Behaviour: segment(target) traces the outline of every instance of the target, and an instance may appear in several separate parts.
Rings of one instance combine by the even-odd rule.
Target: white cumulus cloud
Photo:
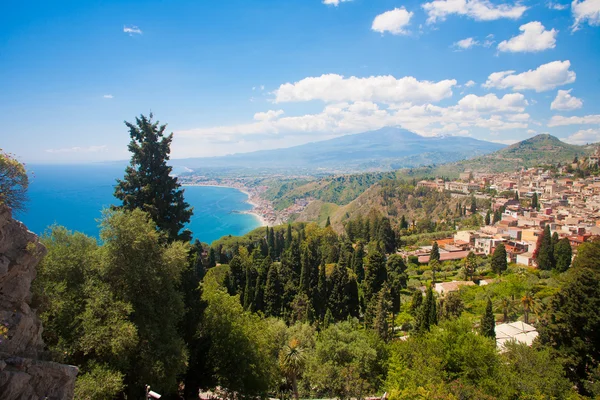
[[[388,11],[376,16],[373,21],[371,29],[374,31],[382,33],[388,32],[396,35],[407,34],[409,33],[405,29],[410,23],[413,13],[408,11],[404,7]]]
[[[113,95],[111,94],[107,94],[103,95],[103,98],[106,99],[112,99],[113,97]]]
[[[586,0],[582,1],[574,0],[571,5],[572,13],[574,18],[573,31],[579,30],[581,24],[587,21],[589,25],[594,26],[600,26],[600,0]]]
[[[131,26],[124,26],[123,31],[124,33],[128,33],[131,36],[135,35],[133,34],[137,34],[141,35],[143,33],[141,29],[138,27],[133,25]]]
[[[398,79],[391,75],[383,76],[373,76],[362,78],[352,76],[347,78],[337,74],[325,74],[318,77],[308,77],[294,83],[284,83],[278,89],[274,91],[276,103],[309,101],[314,100],[320,100],[328,103],[350,101],[369,101],[380,102],[388,104],[406,102],[418,103],[435,102],[452,96],[452,87],[457,85],[457,80],[449,79],[436,82],[428,81],[420,81],[411,76],[403,77]]]
[[[479,42],[473,38],[469,37],[458,41],[454,43],[454,46],[465,50],[475,46],[479,44]]]
[[[431,24],[440,21],[444,21],[448,15],[457,14],[455,15],[467,16],[478,21],[490,21],[504,18],[513,19],[519,19],[528,8],[517,3],[518,4],[503,4],[495,5],[487,0],[435,0],[422,5],[428,16],[427,23]]]
[[[569,94],[572,89],[568,90],[558,90],[557,96],[551,104],[551,110],[574,110],[582,107],[583,101],[580,99]]]
[[[600,142],[600,129],[589,129],[585,130],[581,130],[566,138],[565,141],[572,144],[583,145],[590,143],[595,143]]]
[[[497,72],[490,74],[486,82],[483,86],[487,88],[495,88],[502,89],[511,88],[514,90],[534,90],[537,92],[547,91],[563,85],[573,83],[576,78],[575,72],[570,70],[570,60],[564,61],[556,61],[541,65],[536,69],[517,74],[513,70]]]
[[[488,94],[484,96],[478,96],[470,94],[462,98],[458,103],[460,109],[484,112],[488,111],[501,112],[522,112],[528,104],[525,96],[519,93],[512,93],[510,94],[505,94],[502,98],[498,98],[495,94]]]
[[[534,21],[521,25],[519,29],[522,33],[507,40],[500,42],[497,49],[502,52],[537,52],[549,49],[555,48],[556,44],[556,38],[558,31],[554,29],[548,30],[538,21]]]
[[[266,112],[259,112],[254,115],[254,120],[261,121],[266,121],[275,119],[284,114],[284,110],[270,110]]]
[[[553,116],[548,124],[549,127],[572,125],[600,124],[600,115],[589,115],[585,116],[574,116],[570,117],[558,116]]]
[[[471,80],[467,81],[464,85],[466,87],[471,87],[475,85],[476,84],[475,81]]]

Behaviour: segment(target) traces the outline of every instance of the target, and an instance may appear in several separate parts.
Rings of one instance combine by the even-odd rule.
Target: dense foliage
[[[136,124],[126,122],[131,139],[128,149],[132,154],[130,165],[126,168],[124,180],[119,180],[115,188],[115,197],[122,201],[122,209],[129,210],[140,209],[148,213],[157,226],[172,240],[179,238],[189,240],[191,236],[189,231],[181,232],[185,223],[189,222],[192,212],[189,204],[184,201],[184,192],[176,178],[171,176],[172,168],[166,163],[169,159],[170,147],[173,135],[165,136],[166,125],[159,125],[158,121],[152,122],[153,114],[148,117],[142,115],[136,119]]]
[[[18,161],[13,155],[3,152],[0,148],[0,205],[5,205],[16,211],[23,210],[29,181],[27,173],[23,164]]]

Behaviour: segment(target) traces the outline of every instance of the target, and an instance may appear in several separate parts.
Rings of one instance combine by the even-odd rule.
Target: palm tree
[[[501,308],[502,309],[503,317],[503,322],[508,322],[509,316],[509,315],[515,311],[515,304],[513,300],[509,297],[508,296],[504,296],[497,302],[497,306]]]
[[[528,324],[529,322],[529,313],[533,307],[535,303],[535,302],[530,292],[528,292],[522,297],[521,302],[523,306],[524,314],[524,322]]]
[[[279,361],[280,367],[287,378],[291,381],[294,399],[298,400],[299,397],[297,383],[298,378],[302,373],[304,369],[306,361],[304,350],[300,345],[298,339],[292,339],[289,344],[284,346],[279,353]]]

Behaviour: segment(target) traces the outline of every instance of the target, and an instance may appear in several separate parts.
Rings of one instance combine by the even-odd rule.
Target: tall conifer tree
[[[165,233],[169,240],[191,240],[191,234],[189,230],[181,231],[185,224],[189,222],[193,212],[192,208],[184,200],[184,192],[176,177],[171,176],[172,168],[166,163],[170,158],[170,146],[174,134],[165,135],[166,125],[159,125],[158,121],[152,121],[152,113],[147,117],[143,115],[136,117],[135,124],[125,122],[131,138],[128,148],[132,154],[130,164],[126,169],[123,180],[118,180],[115,189],[114,196],[123,202],[119,208],[126,210],[140,209],[148,213],[159,229]]]

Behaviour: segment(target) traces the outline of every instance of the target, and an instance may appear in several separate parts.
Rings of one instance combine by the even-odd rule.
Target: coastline
[[[253,201],[253,197],[251,193],[245,188],[240,188],[232,186],[225,185],[209,184],[200,184],[186,183],[180,185],[184,187],[188,186],[201,187],[213,187],[228,188],[237,190],[247,196],[246,203],[252,206],[251,210],[238,211],[238,213],[243,214],[247,214],[253,216],[258,222],[260,227],[265,227],[269,225],[265,217],[259,213],[257,209],[259,206],[257,202]]]

